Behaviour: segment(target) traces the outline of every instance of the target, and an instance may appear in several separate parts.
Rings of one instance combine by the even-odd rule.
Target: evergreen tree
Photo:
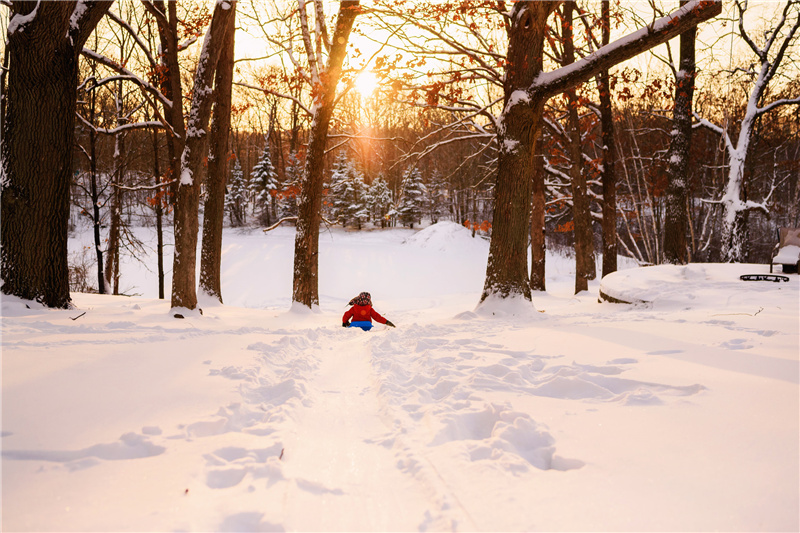
[[[421,223],[423,214],[427,205],[427,189],[424,184],[421,173],[415,166],[406,170],[403,177],[401,197],[397,211],[401,223],[412,228],[415,222]]]
[[[259,211],[259,220],[262,225],[271,225],[274,218],[278,216],[277,209],[277,194],[281,186],[278,180],[276,172],[271,160],[271,152],[268,139],[267,140],[262,155],[256,163],[251,172],[251,178],[250,189],[254,196],[256,205]]]
[[[353,217],[359,230],[362,229],[362,225],[369,221],[369,190],[361,174],[357,174],[353,179],[354,187],[354,202],[351,207],[353,212]]]
[[[329,211],[332,218],[343,225],[354,224],[360,229],[363,223],[369,220],[368,200],[369,196],[367,187],[363,181],[363,177],[356,169],[353,163],[341,153],[334,163],[331,176],[330,189]]]
[[[225,206],[229,213],[231,225],[235,227],[243,225],[246,219],[247,191],[247,185],[244,179],[240,163],[237,157],[231,176],[230,182],[225,200]]]
[[[392,193],[387,184],[380,174],[373,182],[369,190],[368,208],[373,223],[380,221],[381,227],[386,227],[389,214],[393,202]]]
[[[278,217],[298,216],[298,198],[300,190],[299,186],[302,176],[303,168],[296,152],[291,152],[287,160],[287,165],[285,171],[285,181],[280,191],[277,195],[278,212]]]
[[[447,214],[446,195],[446,189],[441,185],[442,181],[439,172],[435,171],[430,181],[427,200],[428,204],[428,214],[432,224],[437,223],[440,217]]]
[[[352,184],[349,179],[351,171],[350,163],[344,154],[340,153],[334,162],[331,173],[328,198],[327,203],[327,212],[330,219],[345,224],[349,215],[348,208],[354,198],[354,194],[352,188]]]

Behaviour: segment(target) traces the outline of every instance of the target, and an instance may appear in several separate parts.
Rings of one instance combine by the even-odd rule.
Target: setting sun
[[[360,94],[365,97],[371,96],[378,86],[378,80],[374,73],[370,72],[362,72],[355,80],[355,87]]]

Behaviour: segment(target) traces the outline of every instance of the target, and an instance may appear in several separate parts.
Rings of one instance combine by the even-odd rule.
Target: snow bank
[[[472,237],[472,231],[463,226],[451,221],[442,221],[421,230],[414,234],[405,241],[407,245],[420,248],[428,248],[441,251],[449,251],[460,250],[471,247],[481,249],[487,246],[485,240],[480,237]]]
[[[652,305],[661,309],[676,309],[705,308],[726,309],[751,308],[754,303],[759,302],[763,305],[789,305],[797,298],[798,288],[796,275],[787,283],[741,281],[738,277],[744,274],[768,274],[768,265],[736,264],[690,264],[685,266],[663,265],[623,270],[604,277],[600,285],[600,292],[613,298],[626,302]]]

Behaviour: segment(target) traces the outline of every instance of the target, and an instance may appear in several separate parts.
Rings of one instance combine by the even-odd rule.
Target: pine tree
[[[369,190],[361,174],[357,174],[353,179],[354,187],[353,187],[355,196],[354,201],[351,207],[353,212],[353,217],[359,230],[362,229],[362,225],[369,221]]]
[[[441,177],[438,171],[435,171],[431,179],[428,189],[428,195],[427,199],[428,203],[428,214],[433,225],[438,222],[440,216],[445,215],[447,212],[445,188],[441,186]]]
[[[259,211],[259,220],[261,224],[266,225],[272,224],[273,218],[277,216],[277,193],[280,189],[280,184],[277,178],[277,174],[271,160],[271,153],[268,138],[261,156],[253,168],[251,174],[251,179],[250,190],[254,194],[256,205]]]
[[[245,224],[247,197],[247,185],[244,179],[240,163],[237,157],[232,173],[225,201],[225,206],[229,213],[231,225],[235,227]]]
[[[279,218],[297,216],[298,214],[298,200],[299,186],[303,171],[302,165],[298,157],[296,152],[291,152],[287,160],[287,165],[285,171],[285,181],[280,191],[277,195],[277,208],[279,212],[277,215]]]
[[[368,221],[369,217],[368,201],[369,197],[368,189],[361,174],[357,171],[353,163],[341,153],[334,163],[330,181],[329,210],[331,217],[344,226],[355,224],[358,229],[362,229],[362,224]]]
[[[349,214],[348,207],[352,202],[354,196],[351,183],[349,179],[351,170],[349,162],[344,154],[340,153],[334,162],[331,173],[328,198],[327,203],[327,212],[331,220],[334,220],[345,225]]]
[[[373,182],[369,190],[369,200],[368,207],[373,223],[380,221],[381,227],[386,227],[389,213],[393,203],[392,193],[382,176],[379,175]]]
[[[421,173],[415,166],[405,171],[403,178],[401,198],[397,211],[400,221],[404,226],[408,224],[412,229],[415,222],[421,223],[422,217],[427,204],[427,189],[424,184]]]

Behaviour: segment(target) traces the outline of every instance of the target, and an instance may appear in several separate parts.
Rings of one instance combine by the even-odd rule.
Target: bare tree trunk
[[[545,274],[546,251],[545,214],[545,182],[544,159],[543,154],[537,153],[533,167],[533,192],[531,224],[531,264],[530,283],[532,291],[546,291]]]
[[[107,249],[107,259],[105,269],[105,278],[109,284],[113,283],[113,294],[119,294],[119,280],[120,242],[121,227],[122,191],[117,185],[122,185],[124,170],[124,159],[123,155],[125,151],[124,132],[116,132],[115,137],[115,149],[113,158],[114,164],[114,173],[112,179],[110,218],[110,224]],[[116,98],[117,112],[117,125],[124,125],[127,121],[121,108],[122,98],[122,83],[120,80]]]
[[[688,197],[688,165],[692,127],[692,107],[695,71],[695,44],[696,28],[691,28],[680,35],[680,57],[679,70],[676,75],[675,100],[674,104],[672,137],[668,155],[667,180],[664,232],[664,259],[667,264],[686,264],[688,260],[688,245],[687,241],[688,211],[687,207]],[[680,0],[680,4],[684,5],[688,0]]]
[[[306,162],[302,182],[295,243],[293,285],[293,301],[308,307],[319,304],[318,281],[318,264],[319,228],[321,221],[321,205],[323,189],[323,178],[324,160],[328,130],[335,103],[336,87],[339,81],[351,29],[360,9],[359,0],[342,0],[339,11],[330,54],[314,105],[314,114],[311,126]]]
[[[186,131],[183,114],[183,98],[181,77],[178,56],[178,25],[177,5],[176,1],[153,0],[152,3],[146,0],[141,0],[147,11],[156,19],[161,45],[161,58],[163,70],[160,77],[161,89],[165,96],[171,100],[172,105],[164,110],[164,116],[169,123],[172,130],[167,132],[168,137],[167,150],[170,163],[169,181],[178,179],[181,171],[181,156],[183,152],[186,135]],[[174,203],[177,197],[178,183],[171,185],[170,203]]]
[[[531,297],[526,254],[530,221],[535,141],[540,136],[541,120],[545,98],[532,99],[529,105],[508,105],[516,92],[527,89],[542,69],[543,45],[547,18],[560,2],[552,1],[517,3],[512,10],[504,94],[505,109],[501,118],[503,127],[498,133],[499,154],[492,237],[484,287],[481,302],[492,295],[504,298],[519,295],[530,301]]]
[[[235,16],[235,0],[228,0],[216,4],[211,23],[205,38],[194,80],[192,104],[188,123],[186,140],[181,161],[181,170],[174,214],[174,232],[175,246],[171,306],[195,309],[197,305],[196,282],[196,271],[197,241],[199,226],[198,210],[200,189],[203,167],[203,159],[207,149],[207,129],[213,98],[212,86],[215,72],[224,39],[230,23],[229,20]]]
[[[67,242],[77,94],[78,55],[91,32],[113,2],[81,3],[82,12],[75,12],[75,3],[59,2],[11,2],[9,27],[6,52],[9,58],[6,116],[2,133],[2,190],[0,194],[0,275],[3,280],[2,292],[41,302],[48,307],[67,308],[70,304],[67,252]]]
[[[600,108],[603,149],[602,156],[603,165],[602,178],[603,200],[602,238],[603,249],[602,276],[617,271],[617,232],[616,227],[617,217],[615,161],[616,157],[613,116],[608,72],[607,68],[598,75],[598,90],[600,94]],[[603,46],[609,44],[610,38],[610,11],[609,0],[603,0],[601,7],[602,41]]]
[[[575,294],[588,290],[588,280],[595,278],[595,268],[591,214],[590,210],[586,179],[583,171],[582,158],[582,133],[577,109],[579,105],[574,88],[566,92],[568,103],[569,143],[569,151],[571,162],[570,171],[573,197],[574,245],[576,260]],[[565,2],[562,20],[562,34],[564,50],[564,64],[569,65],[575,61],[575,54],[572,29],[574,2]]]
[[[156,219],[156,227],[157,245],[156,249],[157,255],[157,270],[159,299],[165,299],[164,286],[163,241],[163,211],[164,199],[163,197],[165,192],[163,188],[155,189],[154,208]],[[154,183],[157,187],[161,182],[161,176],[159,156],[158,127],[152,128],[153,156],[153,165]]]
[[[89,130],[90,179],[90,189],[92,204],[93,235],[94,241],[97,265],[98,292],[104,295],[107,291],[107,279],[104,275],[104,256],[102,247],[101,228],[100,195],[98,187],[96,146],[97,142],[97,134],[94,127],[96,104],[96,90],[93,90],[91,96],[90,122],[92,126]]]
[[[215,99],[210,138],[210,148],[208,164],[207,197],[205,204],[199,288],[210,296],[222,303],[221,278],[222,234],[225,211],[224,204],[229,165],[228,158],[228,141],[230,129],[231,107],[234,55],[234,37],[235,31],[234,18],[231,17],[229,27],[222,45],[222,53],[218,62],[215,79]]]

